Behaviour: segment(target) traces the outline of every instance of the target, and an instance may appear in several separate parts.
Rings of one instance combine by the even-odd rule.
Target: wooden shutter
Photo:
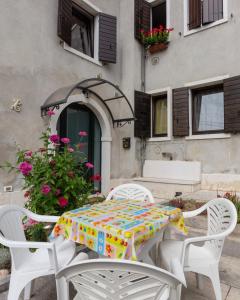
[[[116,63],[117,47],[117,18],[114,16],[108,15],[100,12],[99,17],[99,60],[110,63]]]
[[[207,24],[216,21],[223,18],[223,0],[203,0],[202,19],[203,26],[205,24]]]
[[[151,7],[150,3],[144,0],[135,0],[135,38],[139,40],[141,40],[141,32],[142,28],[146,32],[150,30],[151,12]]]
[[[134,123],[134,136],[137,137],[150,137],[151,133],[151,95],[139,91],[135,91],[135,105],[134,103],[135,111],[135,117],[136,119]]]
[[[71,40],[72,20],[72,0],[59,0],[58,15],[58,36],[65,42],[69,45],[71,46]]]
[[[190,30],[196,28],[200,27],[201,25],[201,6],[202,8],[201,2],[202,4],[201,0],[189,0],[189,28]]]
[[[224,131],[227,133],[235,133],[240,132],[240,76],[237,76],[224,80]]]
[[[176,137],[188,136],[189,134],[189,92],[188,88],[179,88],[173,90],[173,135]]]

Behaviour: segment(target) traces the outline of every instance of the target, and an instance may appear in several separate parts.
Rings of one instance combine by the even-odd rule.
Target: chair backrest
[[[118,186],[112,190],[109,194],[106,199],[106,201],[108,201],[112,199],[121,200],[127,199],[136,200],[147,201],[153,203],[155,202],[152,194],[148,189],[143,186],[137,184],[133,184],[129,183],[131,184],[123,184]]]
[[[71,265],[63,269],[56,275],[58,299],[61,300],[69,300],[69,291],[68,289],[69,283],[72,283],[77,294],[74,299],[109,300],[141,300],[145,299],[152,300],[156,300],[169,299],[173,300],[177,299],[177,289],[182,283],[173,275],[166,271],[156,267],[136,262],[120,260],[101,259],[83,261],[75,265]]]
[[[236,209],[233,203],[227,199],[223,198],[218,198],[207,202],[206,206],[208,217],[208,235],[217,235],[220,237],[215,240],[206,243],[206,245],[210,250],[214,252],[215,258],[217,255],[220,259],[225,238],[235,229],[237,222],[237,214]]]
[[[8,240],[13,241],[26,241],[23,225],[23,217],[28,215],[28,210],[18,206],[14,205],[6,205],[0,207],[0,243],[8,247],[7,242]],[[31,254],[29,249],[16,248],[12,247],[14,248],[10,248],[11,255],[13,267],[17,269],[19,264],[21,264],[23,260],[27,259]]]

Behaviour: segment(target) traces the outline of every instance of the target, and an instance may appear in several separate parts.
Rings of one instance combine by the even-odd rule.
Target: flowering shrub
[[[169,39],[169,35],[172,30],[173,32],[173,28],[168,28],[170,29],[165,28],[161,25],[160,24],[159,28],[153,28],[151,31],[147,32],[143,31],[145,30],[141,30],[141,36],[142,42],[146,48],[154,44],[159,43],[164,43],[164,44],[168,43]]]
[[[26,190],[25,194],[26,202],[25,207],[38,214],[61,215],[64,211],[77,208],[89,202],[89,196],[93,191],[93,181],[100,181],[102,177],[98,174],[91,175],[94,166],[91,162],[87,162],[85,154],[80,150],[87,144],[83,142],[88,133],[84,132],[79,132],[81,146],[69,147],[70,139],[66,137],[62,138],[55,134],[51,135],[49,129],[42,134],[41,140],[43,141],[44,147],[34,151],[19,150],[17,153],[17,166],[7,163],[1,168],[6,168],[12,171],[22,174],[24,181],[23,189]],[[30,227],[35,224],[26,224]]]

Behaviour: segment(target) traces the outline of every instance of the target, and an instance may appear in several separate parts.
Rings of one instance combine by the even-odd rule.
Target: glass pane
[[[154,100],[154,135],[167,135],[167,98],[161,98],[163,99]]]
[[[220,131],[224,130],[224,96],[222,91],[216,91],[218,92],[199,93],[194,96],[193,103],[193,131],[197,132],[216,131]]]
[[[153,28],[157,28],[161,25],[165,27],[166,27],[166,1],[162,3],[161,4],[156,6],[152,8],[152,26]]]

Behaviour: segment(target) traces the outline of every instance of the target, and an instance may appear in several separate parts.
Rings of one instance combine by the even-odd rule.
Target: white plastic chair
[[[59,237],[53,242],[32,242],[26,241],[22,220],[24,216],[40,222],[55,223],[59,217],[53,216],[44,216],[35,214],[26,209],[13,205],[8,206],[0,206],[0,243],[10,248],[12,265],[10,283],[8,296],[8,300],[18,300],[23,288],[24,290],[24,299],[31,299],[31,281],[38,277],[53,274],[55,274],[58,269],[67,265],[72,260],[75,255],[75,243],[68,241],[63,241],[63,237]],[[86,253],[79,253],[78,260],[89,258]],[[39,249],[34,252],[30,252],[31,247],[33,249]]]
[[[160,243],[160,256],[161,266],[170,271],[171,269],[171,262],[173,258],[179,258],[182,264],[184,271],[189,272],[189,271],[204,275],[210,278],[212,282],[216,298],[218,300],[222,299],[219,275],[219,261],[221,256],[225,238],[233,231],[237,223],[237,214],[236,209],[232,202],[223,198],[218,198],[210,201],[200,208],[193,211],[183,213],[184,218],[188,218],[195,217],[207,209],[208,221],[208,231],[206,236],[189,238],[183,241],[167,240]],[[196,245],[200,243],[202,245]]]
[[[143,186],[137,184],[133,184],[129,183],[131,184],[123,184],[116,187],[109,193],[106,199],[106,201],[108,201],[112,199],[120,200],[129,199],[135,200],[148,201],[152,203],[154,203],[155,202],[152,194],[148,189]]]
[[[69,283],[72,283],[77,294],[73,299],[90,300],[142,300],[165,300],[169,299],[173,300],[180,299],[178,292],[178,287],[185,283],[185,279],[181,282],[177,277],[162,269],[142,263],[123,260],[101,259],[97,259],[93,260],[88,260],[62,269],[56,276],[58,300],[69,300]]]

